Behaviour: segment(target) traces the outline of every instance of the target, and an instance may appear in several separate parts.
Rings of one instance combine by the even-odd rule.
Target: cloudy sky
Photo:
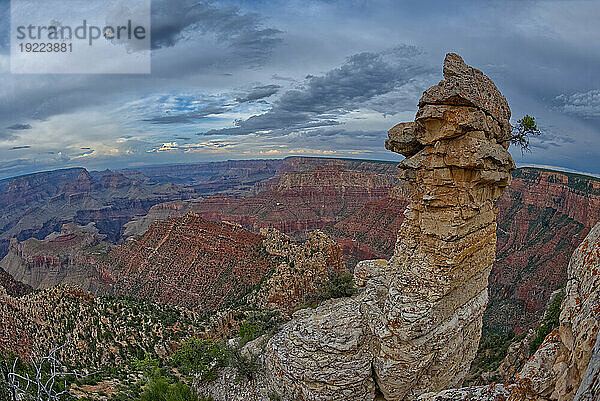
[[[0,1],[0,159],[0,178],[61,167],[82,166],[92,169],[131,167],[152,164],[257,158],[280,158],[292,155],[315,155],[400,161],[401,157],[384,150],[385,131],[398,122],[412,120],[422,91],[441,80],[441,63],[447,51],[459,52],[467,62],[488,74],[508,99],[515,120],[526,113],[535,115],[544,134],[532,141],[532,152],[524,155],[514,148],[512,154],[519,165],[542,165],[600,174],[600,1],[404,1],[364,0],[216,1],[152,0],[152,73],[148,75],[10,75],[9,0]]]

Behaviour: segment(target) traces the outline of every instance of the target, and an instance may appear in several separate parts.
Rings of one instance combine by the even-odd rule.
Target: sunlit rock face
[[[444,62],[444,80],[424,93],[414,122],[398,124],[390,130],[386,147],[407,157],[400,165],[401,177],[410,187],[410,203],[405,212],[406,218],[399,231],[394,256],[389,260],[364,261],[355,266],[355,283],[361,289],[355,297],[323,304],[315,310],[302,311],[268,342],[265,359],[267,374],[273,388],[285,400],[371,400],[379,393],[388,400],[411,400],[424,393],[458,385],[463,380],[475,355],[481,334],[482,318],[488,298],[487,287],[496,247],[496,201],[510,181],[510,171],[516,166],[507,151],[510,137],[510,110],[504,97],[489,78],[479,71],[466,65],[457,54],[448,54]]]
[[[395,142],[395,128],[390,131],[387,147],[407,157],[400,165],[401,176],[411,187],[411,199],[405,214],[407,218],[399,231],[395,253],[385,269],[387,292],[369,316],[369,321],[380,344],[379,352],[374,357],[374,369],[379,387],[387,399],[409,399],[425,391],[457,385],[462,381],[475,354],[481,333],[482,318],[488,298],[488,277],[495,257],[497,208],[493,205],[509,182],[514,164],[507,150],[510,133],[510,112],[507,102],[490,79],[479,71],[466,65],[457,54],[447,54],[444,64],[444,80],[425,92],[420,102],[415,122],[403,127],[404,142],[417,142],[418,146],[402,147]]]

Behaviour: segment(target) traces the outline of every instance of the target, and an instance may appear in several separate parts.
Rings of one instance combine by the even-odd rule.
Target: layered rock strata
[[[594,401],[600,398],[600,223],[598,223],[572,255],[568,268],[568,281],[559,319],[559,327],[546,336],[543,343],[515,377],[515,384],[504,386],[492,385],[449,390],[423,395],[419,401],[465,400],[482,401]],[[502,394],[497,393],[498,387],[502,387]]]
[[[310,233],[308,240],[303,243],[297,243],[286,235],[273,228],[261,230],[261,234],[264,238],[263,243],[267,253],[275,257],[280,257],[281,261],[257,292],[249,298],[253,298],[250,303],[255,304],[264,309],[272,309],[280,311],[282,315],[289,318],[299,305],[303,304],[312,295],[319,293],[322,287],[329,282],[331,278],[348,272],[343,262],[341,247],[334,241],[318,229]]]
[[[60,232],[55,232],[49,235],[43,240],[32,238],[19,243],[15,238],[11,239],[8,254],[0,262],[0,267],[10,274],[15,279],[35,289],[51,288],[61,284],[73,285],[83,290],[99,294],[106,293],[114,281],[106,268],[97,256],[109,248],[109,244],[104,241],[104,235],[99,234],[92,222],[86,226],[78,226],[73,223],[68,223],[63,225]]]
[[[496,241],[496,201],[510,181],[510,172],[515,166],[507,150],[510,136],[510,110],[505,99],[489,78],[479,71],[466,65],[457,54],[447,54],[444,64],[444,80],[424,93],[414,122],[399,124],[390,130],[386,147],[407,157],[400,165],[401,177],[409,183],[411,192],[405,220],[399,231],[394,255],[389,262],[383,260],[360,262],[355,269],[355,283],[362,289],[357,296],[323,304],[313,311],[300,311],[267,345],[265,364],[273,389],[287,400],[372,400],[379,391],[388,400],[413,400],[420,394],[458,385],[463,379],[476,352],[481,333],[482,317],[488,299],[487,279],[494,260]]]
[[[597,224],[574,253],[568,266],[568,279],[565,298],[563,302],[559,328],[549,334],[534,355],[525,365],[516,378],[516,385],[510,400],[514,401],[535,400],[557,400],[561,401],[582,400],[594,400],[600,398],[600,354],[598,341],[600,322],[600,224]]]

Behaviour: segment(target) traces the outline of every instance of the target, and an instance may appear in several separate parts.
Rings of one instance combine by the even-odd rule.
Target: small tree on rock
[[[526,114],[525,116],[518,120],[516,125],[511,127],[512,129],[512,135],[510,139],[512,144],[520,146],[522,153],[531,152],[530,145],[530,136],[537,136],[541,135],[541,132],[536,125],[535,118],[531,116]]]

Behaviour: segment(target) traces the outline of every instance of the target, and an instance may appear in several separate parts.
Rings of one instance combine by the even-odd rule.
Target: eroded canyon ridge
[[[271,339],[267,347],[266,365],[269,378],[279,393],[290,399],[316,400],[325,399],[364,400],[373,399],[378,389],[387,400],[408,400],[426,392],[456,386],[462,382],[476,353],[482,326],[482,318],[488,298],[488,277],[495,257],[497,209],[494,204],[510,181],[510,171],[516,167],[507,149],[510,139],[510,111],[506,99],[483,73],[469,66],[456,54],[447,54],[443,66],[444,80],[424,93],[414,122],[398,124],[390,131],[386,147],[407,157],[400,165],[401,176],[410,186],[410,202],[405,212],[406,218],[399,231],[394,256],[387,262],[382,260],[360,262],[354,271],[355,281],[361,290],[358,296],[324,304],[314,310],[299,314]]]

